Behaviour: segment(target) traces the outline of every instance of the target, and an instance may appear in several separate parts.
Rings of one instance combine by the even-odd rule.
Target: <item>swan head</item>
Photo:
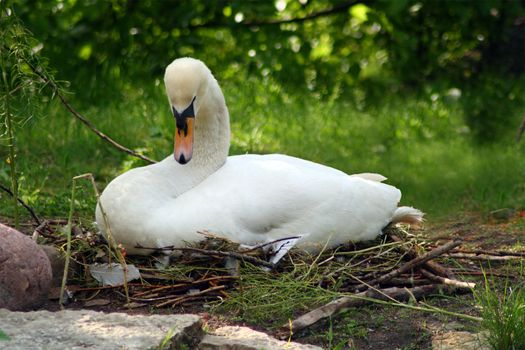
[[[189,162],[193,155],[194,126],[196,117],[199,113],[199,108],[206,93],[209,80],[213,77],[211,73],[204,63],[199,60],[185,57],[174,60],[166,69],[164,79],[166,91],[173,115],[176,123],[174,153],[175,160],[181,164],[185,164]]]

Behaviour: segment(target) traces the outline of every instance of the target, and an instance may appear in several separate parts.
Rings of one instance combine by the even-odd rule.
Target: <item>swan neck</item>
[[[192,180],[187,189],[189,190],[204,180],[223,166],[226,161],[228,155],[230,142],[230,134],[229,115],[222,92],[219,87],[217,82],[213,79],[204,93],[200,98],[202,102],[196,115],[195,124],[195,137],[194,142],[193,157],[189,163],[181,166],[188,174]]]

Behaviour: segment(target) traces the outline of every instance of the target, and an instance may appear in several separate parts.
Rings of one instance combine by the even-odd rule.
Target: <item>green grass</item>
[[[492,350],[518,350],[525,349],[525,286],[521,283],[511,285],[508,281],[501,291],[495,286],[494,281],[489,281],[485,275],[485,286],[482,290],[475,291],[474,295],[478,305],[481,307],[481,313],[483,320],[481,324],[481,329],[487,333],[486,340]]]
[[[286,324],[298,312],[308,310],[314,305],[322,305],[339,296],[338,292],[328,290],[319,286],[318,274],[309,275],[306,270],[307,266],[299,266],[297,271],[290,273],[281,273],[277,274],[264,271],[257,267],[248,265],[242,269],[237,290],[223,303],[214,305],[215,311],[232,313],[237,319],[264,327],[277,329]],[[267,315],[272,315],[271,319]]]
[[[389,178],[388,182],[400,188],[403,193],[402,204],[415,206],[426,212],[430,220],[456,214],[464,210],[485,211],[506,207],[522,208],[525,201],[525,172],[524,143],[516,146],[511,139],[493,146],[478,146],[472,142],[468,128],[464,124],[464,111],[460,104],[443,93],[399,94],[387,91],[382,98],[372,100],[361,90],[343,91],[339,98],[323,99],[314,93],[289,91],[271,80],[229,78],[221,81],[232,119],[232,133],[231,154],[278,152],[300,157],[335,167],[349,173],[378,172]],[[43,100],[44,108],[27,123],[17,129],[18,164],[21,196],[43,216],[65,216],[68,208],[68,193],[72,177],[87,172],[93,173],[100,187],[125,170],[145,163],[111,148],[66,112],[58,102]],[[97,80],[84,85],[72,84],[70,89],[79,93],[69,97],[73,105],[91,120],[101,130],[128,147],[142,151],[152,158],[161,159],[172,152],[174,126],[160,79],[143,84],[133,84],[123,80],[111,88]],[[87,186],[78,195],[76,206],[84,220],[93,221],[95,200]],[[3,160],[0,169],[0,182],[8,183],[9,169]],[[2,215],[12,215],[6,196],[2,194]],[[0,150],[0,159],[5,160],[8,151],[3,146]],[[508,121],[510,135],[514,130],[510,127],[518,122]]]

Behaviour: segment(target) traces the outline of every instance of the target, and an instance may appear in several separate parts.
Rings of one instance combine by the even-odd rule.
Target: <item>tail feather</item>
[[[423,220],[424,213],[416,208],[405,206],[401,206],[396,209],[391,220],[392,224],[400,223],[404,223],[416,225],[421,223],[424,219]]]
[[[385,181],[387,178],[380,174],[374,173],[361,173],[357,174],[353,174],[349,176],[354,177],[359,177],[368,180],[372,181],[381,182]]]

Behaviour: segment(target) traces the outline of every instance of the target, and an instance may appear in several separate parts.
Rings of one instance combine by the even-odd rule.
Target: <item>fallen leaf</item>
[[[109,264],[103,263],[105,264],[93,264],[89,265],[90,269],[91,276],[100,283],[104,286],[116,286],[124,284],[124,273],[121,265],[116,263]],[[138,269],[133,265],[126,265],[127,271],[127,282],[141,278],[140,273]]]

